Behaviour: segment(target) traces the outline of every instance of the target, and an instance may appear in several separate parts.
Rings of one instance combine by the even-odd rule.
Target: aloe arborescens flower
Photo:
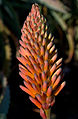
[[[62,62],[62,58],[61,57],[58,61],[57,58],[57,51],[53,42],[54,41],[54,37],[49,33],[48,28],[46,21],[46,19],[40,14],[39,7],[37,4],[33,4],[32,7],[31,11],[27,17],[27,18],[24,23],[22,30],[21,29],[22,34],[20,42],[20,47],[19,51],[20,55],[21,56],[17,57],[21,64],[19,64],[19,68],[20,72],[19,71],[20,76],[24,79],[24,85],[26,86],[20,86],[21,89],[30,95],[29,98],[40,110],[40,115],[43,117],[41,118],[48,119],[49,117],[50,111],[50,107],[53,106],[54,102],[55,102],[55,98],[65,85],[65,82],[59,85],[60,82],[62,78],[62,71],[61,66]]]

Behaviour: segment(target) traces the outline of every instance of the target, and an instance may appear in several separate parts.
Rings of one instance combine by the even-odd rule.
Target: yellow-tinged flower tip
[[[40,13],[39,7],[38,4],[33,4],[32,7],[31,11],[27,17],[27,18],[24,23],[23,27],[21,31],[22,33],[21,40],[19,40],[20,45],[19,52],[20,56],[16,58],[20,61],[21,64],[19,64],[19,70],[20,70],[19,74],[24,80],[24,85],[26,86],[20,86],[21,89],[30,95],[29,99],[40,109],[40,115],[45,119],[47,118],[46,111],[47,109],[54,105],[55,101],[55,96],[57,96],[61,90],[62,90],[66,83],[65,82],[61,83],[62,76],[62,67],[61,69],[62,62],[62,58],[58,59],[56,58],[58,57],[57,53],[57,49],[55,48],[54,39],[54,38],[51,33],[49,33],[48,27],[46,21],[46,19]]]

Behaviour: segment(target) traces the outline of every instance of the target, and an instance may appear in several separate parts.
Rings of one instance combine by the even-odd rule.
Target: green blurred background
[[[25,20],[31,9],[31,7],[33,3],[37,3],[39,4],[41,13],[45,16],[48,22],[49,26],[50,29],[55,38],[55,43],[58,50],[59,57],[63,57],[63,65],[64,79],[67,83],[65,88],[63,90],[56,98],[56,102],[52,109],[52,119],[78,119],[78,100],[77,96],[78,84],[78,37],[78,0],[0,0],[0,119],[23,119],[28,118],[28,119],[32,118],[36,119],[36,118],[40,119],[41,117],[36,113],[32,110],[36,107],[28,100],[28,95],[24,93],[20,90],[19,86],[22,82],[22,80],[19,75],[18,67],[18,63],[19,63],[16,58],[18,54],[19,44],[19,40],[21,37],[21,29]]]

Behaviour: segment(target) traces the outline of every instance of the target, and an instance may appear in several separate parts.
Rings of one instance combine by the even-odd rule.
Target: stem
[[[51,109],[50,108],[46,110],[45,111],[47,118],[48,119],[50,119],[50,113]]]

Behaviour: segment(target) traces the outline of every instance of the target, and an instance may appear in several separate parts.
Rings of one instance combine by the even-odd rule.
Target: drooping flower
[[[20,45],[20,49],[19,50],[20,56],[16,58],[22,63],[18,65],[20,66],[19,67],[20,73],[19,71],[20,76],[24,79],[24,85],[26,86],[20,86],[21,89],[30,95],[29,98],[40,110],[40,115],[45,119],[47,118],[48,109],[55,103],[55,95],[56,97],[61,90],[62,90],[65,85],[65,81],[60,84],[60,82],[62,78],[62,67],[61,69],[62,62],[62,58],[61,58],[57,60],[57,50],[55,47],[54,42],[54,38],[50,32],[49,34],[48,26],[45,18],[40,13],[39,7],[37,4],[33,4],[32,7],[31,11],[27,17],[24,23],[23,27],[21,31],[22,33],[21,40],[19,41]]]

